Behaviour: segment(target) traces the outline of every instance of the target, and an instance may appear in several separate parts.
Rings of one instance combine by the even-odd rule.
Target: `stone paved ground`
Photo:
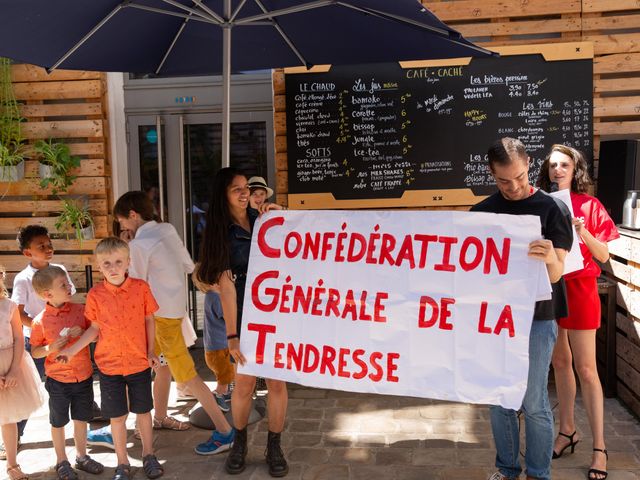
[[[361,394],[309,388],[291,385],[287,424],[283,439],[285,453],[291,465],[288,479],[321,480],[361,479],[484,480],[493,472],[494,453],[487,407],[448,403],[420,399]],[[266,441],[267,423],[263,420],[250,427],[250,450],[247,469],[241,475],[230,476],[223,472],[224,455],[203,457],[193,454],[193,447],[208,437],[209,431],[193,428],[186,432],[155,431],[155,448],[166,469],[165,479],[219,479],[256,480],[269,478],[263,455]],[[615,399],[605,399],[605,429],[610,457],[608,478],[612,480],[640,479],[640,423]],[[23,468],[34,479],[56,479],[52,466],[55,460],[49,433],[48,412],[44,409],[30,420],[18,458]],[[553,478],[561,480],[585,479],[590,458],[591,442],[585,411],[579,402],[577,409],[579,432],[583,437],[574,454],[553,461]],[[94,448],[89,453],[109,467],[100,477],[80,473],[80,479],[111,479],[116,456],[109,450]],[[186,419],[193,403],[176,403],[174,387],[171,399],[171,413]],[[133,438],[131,422],[130,451],[132,465],[140,467],[140,443]],[[70,430],[68,434],[68,455],[74,455]],[[141,470],[134,469],[135,480],[146,478]],[[0,462],[0,478],[5,478],[4,462]],[[193,357],[202,358],[202,350],[195,349]]]

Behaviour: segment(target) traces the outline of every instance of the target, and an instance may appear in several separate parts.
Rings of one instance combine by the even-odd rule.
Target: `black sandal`
[[[150,479],[155,479],[160,477],[164,474],[164,470],[160,463],[155,455],[150,454],[143,457],[143,469],[146,476]]]
[[[68,461],[64,460],[56,465],[55,469],[58,480],[78,480],[78,475],[73,469]]]
[[[554,450],[551,458],[556,459],[561,457],[567,448],[571,447],[570,453],[573,454],[575,447],[579,441],[578,439],[574,441],[574,437],[578,431],[574,431],[572,434],[568,435],[558,431],[558,435],[565,437],[569,439],[570,443],[566,445],[561,449],[559,453],[556,453]]]
[[[93,474],[101,474],[104,470],[104,466],[100,463],[93,459],[89,455],[85,455],[84,457],[80,458],[76,458],[75,467],[76,469],[87,472]]]
[[[587,478],[590,480],[602,480],[606,479],[608,475],[607,471],[600,470],[598,469],[592,468],[588,470]],[[604,453],[608,463],[608,454],[607,449],[592,448],[594,452],[599,452]]]
[[[130,474],[131,466],[128,464],[121,464],[116,467],[115,474],[112,480],[130,480]]]

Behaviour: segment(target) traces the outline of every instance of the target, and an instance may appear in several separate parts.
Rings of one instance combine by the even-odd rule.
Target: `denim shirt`
[[[230,268],[235,279],[236,294],[237,302],[237,332],[240,333],[241,329],[240,330],[245,289],[251,245],[251,236],[253,231],[253,227],[258,216],[258,211],[248,206],[247,210],[251,231],[247,232],[244,228],[234,223],[229,226],[228,234],[230,249]]]

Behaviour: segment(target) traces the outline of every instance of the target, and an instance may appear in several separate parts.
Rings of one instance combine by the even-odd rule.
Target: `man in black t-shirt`
[[[536,302],[529,342],[529,368],[527,388],[521,408],[525,418],[526,442],[525,467],[528,479],[550,480],[551,476],[551,464],[554,434],[553,418],[549,402],[547,384],[551,357],[557,335],[557,327],[555,319],[566,314],[567,308],[562,277],[565,256],[571,247],[573,239],[570,213],[566,206],[540,190],[535,190],[528,182],[529,159],[524,146],[519,140],[505,137],[495,142],[488,150],[489,166],[499,191],[473,207],[472,211],[522,215],[536,215],[540,217],[542,238],[529,244],[529,256],[545,262],[552,286],[552,300]],[[496,460],[497,471],[489,480],[517,479],[522,471],[519,459],[519,435],[517,411],[497,406],[491,406],[491,424],[497,451]]]

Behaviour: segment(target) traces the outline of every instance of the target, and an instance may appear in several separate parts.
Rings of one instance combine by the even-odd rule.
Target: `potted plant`
[[[54,142],[52,138],[47,141],[38,140],[34,147],[35,152],[39,155],[39,160],[40,188],[45,189],[50,185],[54,195],[60,192],[66,192],[68,188],[77,177],[70,173],[72,169],[80,167],[80,158],[70,155],[70,149],[68,145],[63,143]]]
[[[68,240],[70,237],[70,233],[75,233],[75,237],[79,240],[81,245],[83,240],[94,238],[94,223],[86,203],[81,205],[77,200],[70,200],[66,199],[62,201],[62,210],[56,220],[55,227],[58,233],[65,234]]]
[[[22,119],[20,116],[19,107],[14,94],[11,79],[11,60],[4,58],[0,58],[0,181],[17,181],[24,177],[24,149],[20,126]]]

